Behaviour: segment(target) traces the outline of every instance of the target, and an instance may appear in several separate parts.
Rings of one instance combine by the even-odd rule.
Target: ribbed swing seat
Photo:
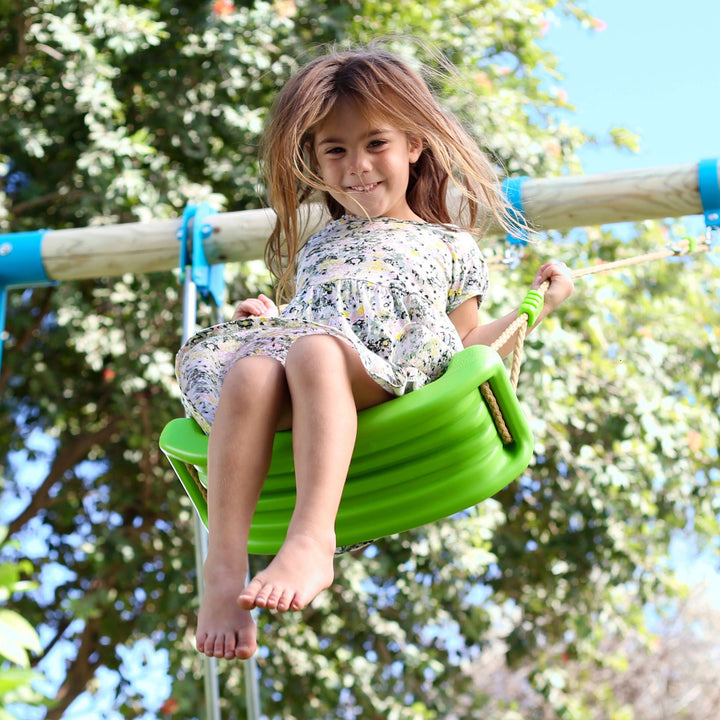
[[[337,546],[350,545],[409,530],[469,508],[490,497],[518,477],[527,468],[532,454],[532,436],[499,354],[489,347],[477,345],[467,348],[453,357],[445,374],[427,386],[359,413],[358,435],[336,523]],[[250,554],[276,554],[283,541],[296,500],[291,431],[276,432],[270,469],[253,520],[249,540]],[[173,419],[163,430],[159,442],[203,522],[207,525],[206,479],[207,471],[207,437],[192,418]],[[497,402],[487,403],[488,387]]]

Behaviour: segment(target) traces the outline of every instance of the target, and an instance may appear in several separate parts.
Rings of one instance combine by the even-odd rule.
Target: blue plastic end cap
[[[703,211],[707,227],[712,228],[716,228],[720,227],[720,184],[717,159],[707,159],[700,161],[698,167],[698,182]]]
[[[53,282],[47,275],[42,258],[41,246],[46,230],[0,235],[0,286],[10,288],[19,288],[37,285],[47,285]]]
[[[526,176],[510,177],[504,179],[503,184],[503,190],[506,200],[508,212],[512,220],[517,223],[517,227],[507,234],[507,241],[514,244],[520,244],[525,245],[528,241],[528,235],[525,226],[525,222],[522,195],[522,186],[529,178]]]

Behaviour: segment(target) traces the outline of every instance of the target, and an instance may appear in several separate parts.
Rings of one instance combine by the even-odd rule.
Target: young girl
[[[196,648],[210,657],[247,658],[256,651],[256,630],[250,612],[254,607],[282,611],[301,609],[333,581],[334,524],[356,437],[357,412],[418,388],[443,374],[452,355],[472,343],[491,344],[516,317],[516,312],[482,326],[478,322],[478,307],[488,288],[487,269],[472,235],[455,227],[445,200],[451,182],[463,196],[468,227],[476,227],[479,216],[490,212],[507,228],[511,223],[492,166],[455,119],[441,109],[421,77],[397,57],[382,50],[370,49],[329,54],[308,64],[289,81],[275,103],[263,145],[269,192],[278,219],[266,251],[267,264],[279,280],[279,297],[290,301],[281,312],[265,295],[239,303],[233,321],[199,332],[178,352],[177,373],[187,409],[210,434],[208,452],[209,549],[204,568],[206,591],[199,614]],[[269,566],[246,585],[248,529],[269,465],[275,431],[293,428],[297,500],[285,542]],[[569,296],[574,286],[563,263],[549,263],[539,269],[532,286],[550,281],[543,316]],[[320,191],[333,220],[301,247],[298,214],[301,204]]]

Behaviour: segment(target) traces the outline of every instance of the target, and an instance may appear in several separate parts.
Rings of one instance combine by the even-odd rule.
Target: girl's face
[[[314,134],[313,149],[319,175],[328,186],[328,192],[350,214],[374,217],[388,217],[405,220],[421,220],[411,209],[406,200],[410,165],[417,161],[422,151],[422,139],[410,136],[385,122],[369,122],[358,106],[350,101],[340,101]]]

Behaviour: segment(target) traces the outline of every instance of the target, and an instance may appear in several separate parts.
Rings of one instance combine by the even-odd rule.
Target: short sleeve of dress
[[[458,232],[453,234],[449,244],[452,252],[452,269],[450,286],[448,291],[447,310],[448,314],[458,308],[463,302],[474,297],[478,297],[478,303],[482,302],[488,290],[489,282],[489,276],[486,263],[474,238],[468,232]]]

